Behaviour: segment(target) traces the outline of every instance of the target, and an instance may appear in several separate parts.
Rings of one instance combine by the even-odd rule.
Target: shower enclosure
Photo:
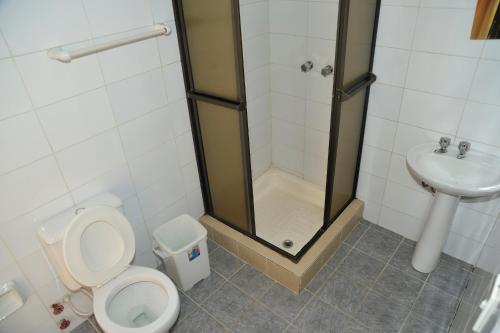
[[[358,172],[365,117],[370,85],[376,80],[372,70],[374,47],[380,0],[303,1],[284,0],[173,0],[193,136],[205,207],[207,214],[292,259],[298,260],[332,223],[354,198]]]

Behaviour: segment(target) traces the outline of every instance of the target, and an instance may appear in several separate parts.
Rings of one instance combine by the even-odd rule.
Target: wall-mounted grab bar
[[[163,35],[169,35],[171,32],[171,28],[165,24],[156,24],[154,30],[142,33],[136,35],[102,43],[99,44],[81,48],[76,50],[67,50],[62,47],[58,47],[50,49],[47,52],[48,57],[61,62],[68,63],[75,59],[100,52],[140,41]]]

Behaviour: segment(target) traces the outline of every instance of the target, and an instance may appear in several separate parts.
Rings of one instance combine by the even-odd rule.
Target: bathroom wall
[[[55,322],[49,314],[48,305],[60,297],[64,290],[49,266],[35,232],[39,224],[48,217],[102,191],[114,192],[124,201],[126,214],[133,225],[136,236],[136,265],[157,266],[151,251],[151,232],[161,223],[178,214],[187,213],[196,216],[202,214],[203,208],[191,136],[176,35],[156,38],[83,58],[64,64],[47,58],[46,49],[63,44],[73,48],[151,29],[155,22],[167,22],[175,29],[170,0],[137,1],[133,0],[91,0],[75,1],[53,0],[3,0],[0,4],[0,281],[15,280],[28,301],[23,308],[10,317],[0,322],[0,332],[59,332]],[[70,319],[77,325],[76,316]]]
[[[418,239],[431,203],[432,195],[420,187],[409,174],[405,164],[405,155],[409,148],[419,143],[436,142],[443,135],[451,137],[454,143],[464,139],[472,142],[472,150],[482,150],[500,153],[500,46],[500,40],[480,41],[469,40],[475,5],[473,0],[455,1],[439,0],[383,0],[375,58],[374,71],[378,78],[371,91],[364,143],[360,177],[357,193],[366,203],[365,218],[412,239]],[[444,252],[472,263],[476,261],[482,247],[486,246],[479,265],[488,270],[500,255],[500,223],[496,223],[500,210],[500,199],[487,200],[466,200],[460,205]]]
[[[283,0],[271,1],[240,0],[245,72],[245,77],[247,92],[252,162],[252,170],[254,178],[262,174],[272,164],[316,184],[324,185],[326,178],[326,171],[329,131],[330,105],[333,82],[333,76],[324,77],[320,75],[321,68],[326,65],[333,65],[338,1],[315,1],[307,2]],[[300,65],[308,60],[314,63],[313,71],[307,73],[300,72]]]

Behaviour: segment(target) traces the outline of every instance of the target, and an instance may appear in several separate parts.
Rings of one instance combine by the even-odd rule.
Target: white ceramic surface
[[[476,151],[472,148],[466,153],[466,157],[462,159],[457,159],[458,150],[456,146],[452,146],[448,147],[448,152],[443,154],[433,153],[437,145],[434,143],[426,143],[414,147],[409,150],[407,156],[407,165],[414,176],[423,181],[437,190],[451,195],[463,197],[477,197],[490,196],[500,191],[500,159],[496,156]]]

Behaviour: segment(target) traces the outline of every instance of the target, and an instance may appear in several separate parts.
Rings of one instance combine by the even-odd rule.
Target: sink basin
[[[448,147],[448,153],[440,154],[433,152],[437,145],[434,143],[426,143],[414,147],[407,153],[407,164],[410,170],[417,179],[421,180],[438,191],[456,196],[465,197],[475,197],[490,196],[500,191],[500,159],[494,155],[473,151],[467,152],[466,157],[462,159],[457,158],[458,151],[457,147]]]
[[[423,230],[412,257],[412,265],[416,270],[426,273],[432,272],[439,262],[440,256],[445,244],[461,197],[486,197],[500,192],[500,157],[472,150],[467,152],[464,158],[458,159],[458,148],[450,146],[446,153],[435,153],[436,143],[426,143],[414,147],[409,150],[406,161],[408,168],[415,178],[425,186],[430,186],[434,191],[433,203]]]

